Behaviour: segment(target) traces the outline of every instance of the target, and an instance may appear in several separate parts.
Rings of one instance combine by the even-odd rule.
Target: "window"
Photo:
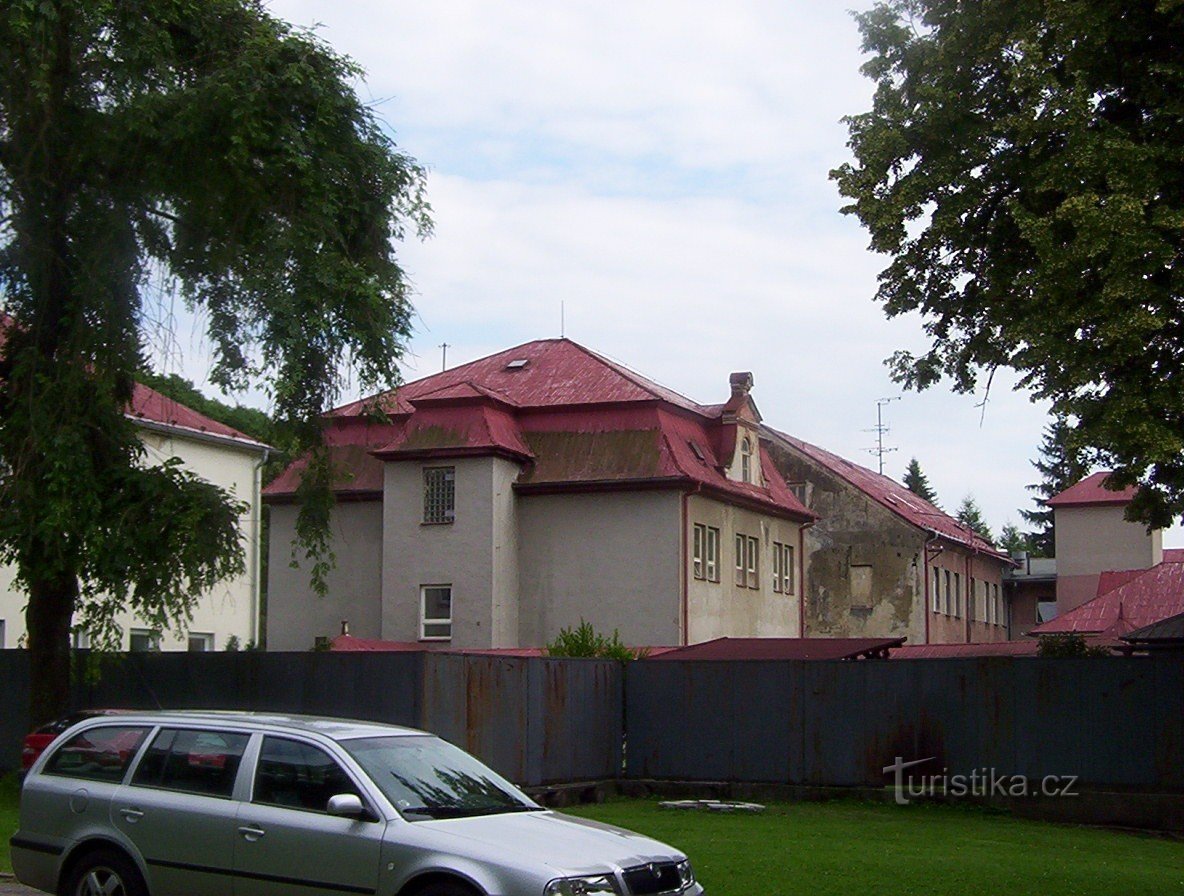
[[[992,594],[991,603],[993,608],[994,622],[995,625],[1005,624],[1002,611],[1003,607],[1000,600],[1000,586],[997,584],[991,584]]]
[[[944,598],[945,613],[949,616],[952,612],[952,572],[945,569],[944,574],[945,583]]]
[[[967,618],[972,621],[976,620],[976,609],[978,611],[976,589],[976,580],[972,577],[968,578],[967,599]]]
[[[226,798],[231,798],[237,773],[249,736],[243,733],[199,730],[162,729],[153,741],[139,764],[132,782],[134,786],[151,787]]]
[[[735,539],[735,571],[734,582],[737,587],[745,587],[746,583],[746,567],[745,563],[746,547],[746,536],[740,534],[736,534]]]
[[[50,759],[43,771],[47,774],[115,783],[121,782],[127,769],[149,729],[144,727],[112,726],[92,728],[71,738]]]
[[[191,632],[188,636],[188,651],[193,652],[206,652],[214,650],[214,635],[211,633],[195,633]]]
[[[253,788],[252,802],[312,811],[326,812],[330,797],[342,794],[362,795],[350,777],[328,753],[316,746],[283,738],[267,736],[263,740]]]
[[[953,599],[953,615],[958,618],[961,614],[961,581],[959,573],[954,573],[953,578],[954,582]]]
[[[693,532],[693,574],[695,579],[719,582],[719,529],[701,524],[695,524]]]
[[[83,629],[79,628],[75,628],[72,633],[72,644],[75,649],[87,649],[91,646],[89,634]]]
[[[440,524],[454,522],[455,500],[455,467],[430,467],[424,469],[424,504],[423,523],[428,524]]]
[[[6,639],[5,624],[5,620],[0,619],[0,649],[2,649],[6,646],[5,637]]]
[[[803,482],[792,482],[787,484],[789,489],[794,496],[803,506],[807,506],[807,483]]]
[[[741,449],[741,478],[743,482],[750,483],[753,481],[752,461],[752,443],[750,437],[746,437],[742,440]]]
[[[933,571],[932,594],[932,608],[934,613],[940,613],[942,608],[940,585],[941,579],[941,570],[934,568]]]
[[[131,629],[130,634],[130,650],[133,652],[139,652],[160,651],[160,633],[151,630],[137,629]]]
[[[735,535],[735,584],[739,587],[745,587],[755,589],[759,588],[759,540],[755,537],[739,534]]]
[[[450,640],[452,631],[451,585],[421,585],[421,640]]]
[[[777,593],[793,594],[795,590],[795,551],[792,545],[773,542],[773,591]]]

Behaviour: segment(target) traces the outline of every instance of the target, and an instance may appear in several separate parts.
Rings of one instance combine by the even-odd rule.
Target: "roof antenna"
[[[877,447],[865,449],[868,453],[878,456],[879,474],[883,476],[884,468],[884,455],[899,450],[895,447],[884,447],[883,436],[889,432],[891,428],[882,423],[882,408],[892,401],[900,400],[900,395],[895,397],[881,398],[876,400],[877,412],[877,423],[874,428],[864,431],[877,433]]]
[[[565,337],[565,302],[561,300],[561,339]]]
[[[447,349],[450,347],[448,343],[444,342],[439,346],[442,350],[442,372],[446,370]]]

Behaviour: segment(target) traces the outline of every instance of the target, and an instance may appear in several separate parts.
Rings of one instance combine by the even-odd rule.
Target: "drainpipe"
[[[813,526],[813,520],[799,525],[798,567],[798,575],[799,619],[799,638],[806,638],[805,619],[805,603],[807,588],[805,573],[805,557],[804,540],[805,530]]]
[[[252,564],[250,640],[259,648],[263,645],[259,626],[262,603],[261,583],[262,551],[265,547],[261,544],[262,516],[264,510],[261,497],[262,485],[262,469],[269,458],[270,449],[264,447],[260,461],[254,466],[253,500],[254,510],[252,517],[252,543],[254,547],[254,555]]]
[[[969,611],[970,601],[970,584],[972,580],[970,574],[973,558],[978,552],[975,548],[972,553],[966,557],[965,564],[965,571],[964,580],[966,588],[966,599],[963,603],[963,609],[965,616],[965,643],[970,643],[972,622]]]
[[[922,571],[924,586],[924,614],[925,644],[931,643],[930,626],[930,616],[932,612],[932,606],[930,590],[930,545],[936,543],[939,538],[938,532],[929,529],[929,537],[923,542],[923,564]]]
[[[688,532],[689,522],[689,499],[692,494],[697,494],[701,489],[701,483],[696,483],[694,489],[682,492],[681,509],[681,531],[680,535],[681,549],[680,575],[681,593],[680,621],[681,631],[681,645],[689,645],[689,582],[691,575],[689,568],[690,561],[689,552],[689,536]],[[722,580],[722,572],[719,568],[722,557],[722,545],[716,545],[721,554],[717,559],[717,570],[720,574]]]

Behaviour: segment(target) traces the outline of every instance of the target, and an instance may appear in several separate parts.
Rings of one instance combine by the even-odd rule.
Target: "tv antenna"
[[[450,346],[446,341],[439,346],[442,350],[442,372],[447,369],[446,363],[447,359],[447,351]]]
[[[894,397],[881,398],[876,400],[877,414],[877,423],[875,427],[864,432],[872,432],[876,434],[877,442],[876,447],[865,449],[868,453],[876,456],[878,460],[878,471],[881,476],[884,472],[884,456],[889,453],[897,451],[897,447],[884,447],[884,436],[890,432],[890,427],[884,424],[882,417],[883,408],[892,401],[900,400],[900,396]]]

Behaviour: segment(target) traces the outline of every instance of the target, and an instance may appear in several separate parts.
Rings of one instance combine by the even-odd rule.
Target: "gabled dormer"
[[[761,416],[750,394],[753,384],[752,372],[735,372],[730,375],[730,397],[721,410],[719,437],[719,455],[722,471],[730,480],[763,486],[764,480],[761,464],[759,433]]]

